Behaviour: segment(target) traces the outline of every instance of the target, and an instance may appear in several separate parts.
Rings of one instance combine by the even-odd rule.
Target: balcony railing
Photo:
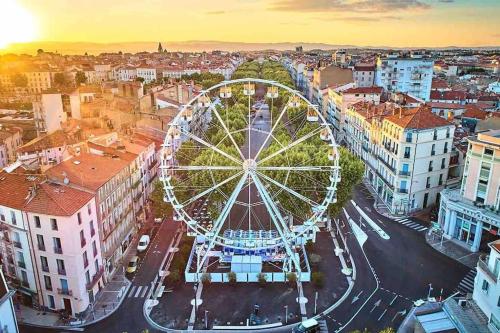
[[[18,261],[17,263],[19,267],[24,268],[25,270],[26,266],[26,263],[22,261]]]
[[[381,157],[379,155],[379,160],[388,168],[393,172],[395,172],[395,168],[393,167]]]
[[[58,294],[63,295],[71,296],[73,295],[72,290],[68,289],[58,288],[57,289]]]
[[[99,266],[99,270],[94,275],[92,279],[89,283],[86,284],[86,289],[89,290],[93,288],[93,287],[99,280],[102,276],[104,272],[104,266]]]
[[[18,241],[13,241],[13,245],[17,248],[22,249],[22,244]]]
[[[404,188],[399,188],[398,187],[397,192],[402,193],[408,193],[408,189]]]
[[[411,174],[411,172],[409,171],[400,171],[399,174],[401,176],[410,176]]]
[[[62,254],[63,252],[62,248],[60,247],[54,247],[54,253],[58,254]]]
[[[481,256],[478,261],[478,267],[490,278],[494,281],[496,282],[498,278],[489,267],[488,264],[488,260],[489,256]]]

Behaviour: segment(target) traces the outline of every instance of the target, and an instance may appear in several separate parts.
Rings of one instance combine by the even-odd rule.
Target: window
[[[50,276],[45,276],[44,274],[44,280],[45,288],[46,290],[50,290],[51,292],[52,288],[52,284]]]
[[[57,220],[53,218],[50,219],[51,225],[52,230],[58,230]]]
[[[430,188],[430,177],[427,177],[426,182],[426,188]]]
[[[433,135],[433,140],[437,140],[437,132],[438,131],[434,130]]]
[[[40,251],[45,251],[45,245],[43,235],[41,235],[37,234],[36,236],[37,240],[38,248]]]
[[[411,148],[409,147],[405,147],[404,158],[410,158],[410,156]]]
[[[443,184],[443,174],[440,174],[439,176],[439,180],[438,184],[441,185]]]
[[[39,216],[34,216],[35,226],[37,228],[41,228],[41,225]]]
[[[82,229],[80,232],[80,237],[81,247],[84,247],[86,244],[86,240],[84,236],[84,232]]]
[[[445,168],[446,160],[445,158],[442,158],[441,163],[441,169],[444,169]]]
[[[87,267],[89,263],[88,261],[87,252],[85,251],[82,256],[83,258],[84,268],[86,268]]]
[[[448,142],[445,142],[444,149],[443,148],[443,152],[445,155],[448,151]]]
[[[92,243],[93,254],[94,258],[97,254],[97,249],[96,242],[95,239]]]
[[[486,148],[485,146],[484,151],[484,155],[494,156],[493,155],[493,150],[489,148]]]
[[[47,257],[43,256],[40,256],[40,260],[42,269],[44,272],[49,272],[49,269]]]
[[[88,203],[87,208],[88,213],[90,216],[92,212],[91,209],[91,205],[89,204]]]
[[[48,307],[51,309],[55,309],[55,301],[53,296],[52,295],[48,295]]]
[[[489,289],[489,285],[488,281],[484,280],[483,279],[482,287],[483,288],[481,288],[483,292],[487,294]]]
[[[81,225],[82,221],[81,217],[81,213],[79,212],[77,213],[78,225]]]
[[[447,128],[446,133],[446,138],[450,138],[450,128]]]
[[[406,142],[408,142],[408,143],[412,142],[412,132],[407,132],[406,137]]]
[[[89,271],[86,271],[85,275],[86,279],[86,283],[89,284],[90,284],[90,276]]]
[[[433,171],[433,161],[429,161],[428,171],[430,172]]]
[[[431,152],[431,156],[435,155],[435,144],[432,144]]]
[[[66,275],[65,264],[64,265],[64,260],[58,259],[56,259],[57,266],[58,270],[58,273],[61,275]]]
[[[14,211],[10,211],[11,219],[11,221],[13,225],[17,225],[16,216]]]
[[[54,252],[58,254],[62,254],[62,246],[60,238],[56,237],[53,237],[53,240]]]
[[[89,223],[90,229],[90,233],[92,238],[95,234],[95,230],[94,227],[93,222],[91,219]]]

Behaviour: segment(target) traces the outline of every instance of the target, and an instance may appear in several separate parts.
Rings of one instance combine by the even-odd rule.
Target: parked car
[[[137,245],[137,250],[138,252],[142,252],[146,250],[150,242],[150,238],[149,235],[142,235],[139,240],[138,247]]]
[[[292,332],[295,333],[308,333],[319,332],[319,324],[316,320],[311,318],[304,321],[299,324],[300,325],[295,326]]]
[[[139,261],[139,257],[137,256],[133,256],[130,260],[127,267],[126,272],[130,274],[135,272],[137,269],[137,268]]]

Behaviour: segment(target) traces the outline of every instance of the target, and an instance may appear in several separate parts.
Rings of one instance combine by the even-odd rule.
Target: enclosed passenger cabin
[[[231,87],[230,87],[225,86],[220,88],[219,96],[224,99],[231,98],[232,96],[232,94]]]
[[[307,121],[312,122],[317,122],[319,119],[317,111],[311,106],[308,106],[307,115]]]
[[[266,95],[267,98],[277,98],[278,96],[278,87],[274,86],[272,86],[268,88]]]
[[[255,84],[251,83],[245,83],[243,89],[243,94],[246,96],[250,96],[255,95]]]
[[[330,140],[330,132],[328,128],[323,128],[320,133],[320,138],[322,141],[326,141]]]
[[[198,98],[198,107],[203,108],[209,107],[211,102],[209,97],[208,96],[204,94]]]
[[[301,101],[300,97],[295,95],[293,95],[288,104],[290,106],[288,107],[295,108],[300,107]]]

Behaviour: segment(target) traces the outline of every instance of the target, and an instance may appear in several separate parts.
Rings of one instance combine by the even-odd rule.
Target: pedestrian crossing
[[[148,293],[148,291],[151,287],[151,285],[142,286],[136,285],[132,285],[129,290],[127,296],[127,298],[144,298]]]
[[[474,288],[474,282],[477,272],[476,268],[472,268],[468,273],[462,280],[459,284],[457,290],[459,292],[464,295],[467,295],[468,293],[472,293]]]
[[[404,217],[400,217],[402,218],[398,218],[392,219],[396,222],[410,228],[419,232],[423,232],[427,230],[429,228],[416,223],[409,219]]]
[[[319,332],[322,333],[328,333],[328,327],[326,321],[327,320],[318,320],[318,322],[320,330]]]

